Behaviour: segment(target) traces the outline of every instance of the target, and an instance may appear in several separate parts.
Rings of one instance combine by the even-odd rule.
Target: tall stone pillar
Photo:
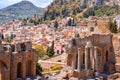
[[[93,63],[94,63],[93,58],[93,47],[90,47],[90,68],[93,69],[94,68]]]
[[[85,70],[89,69],[88,68],[88,47],[85,47]]]
[[[80,52],[81,48],[78,48],[78,60],[77,69],[79,73],[81,69],[80,57]]]
[[[26,49],[26,51],[28,51],[32,50],[32,43],[31,42],[27,42],[25,43]]]
[[[72,61],[72,75],[74,73],[75,65],[75,59],[76,61],[75,57],[76,57],[74,54]]]
[[[0,44],[0,52],[4,52],[3,46],[4,45]]]
[[[74,61],[72,59],[72,75],[74,72]]]
[[[98,60],[97,51],[97,47],[94,47],[94,51],[95,63],[95,76],[98,76]]]
[[[15,46],[15,51],[13,52],[20,52],[21,50],[20,44],[16,43]]]

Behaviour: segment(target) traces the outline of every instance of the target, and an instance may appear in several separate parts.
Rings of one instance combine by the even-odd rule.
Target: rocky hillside
[[[36,14],[41,14],[41,11],[44,9],[36,7],[34,4],[28,1],[22,1],[18,3],[17,3],[2,9],[0,9],[0,22],[4,22],[9,21],[15,19],[16,19],[24,17],[24,18],[29,17],[33,17],[35,13]]]
[[[56,18],[56,17],[60,17],[63,18],[67,16],[73,16],[73,17],[81,13],[84,14],[85,14],[85,18],[87,14],[87,18],[88,17],[90,13],[91,16],[91,14],[100,16],[107,15],[113,15],[114,13],[114,11],[119,10],[119,6],[114,6],[116,5],[120,5],[120,1],[118,0],[55,0],[50,4],[52,5],[49,5],[46,11],[45,11],[43,19],[46,20],[52,20]],[[100,9],[101,10],[105,11],[106,8],[107,10],[107,12],[101,13]],[[110,10],[111,6],[113,8]],[[108,11],[109,9],[110,11]],[[100,15],[99,13],[100,11]],[[83,14],[82,16],[84,16]],[[105,9],[104,8],[105,6]]]

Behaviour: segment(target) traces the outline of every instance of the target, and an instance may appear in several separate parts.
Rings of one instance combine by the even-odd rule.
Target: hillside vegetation
[[[22,1],[18,3],[17,3],[2,9],[0,9],[0,22],[4,22],[9,21],[20,18],[26,18],[29,17],[27,18],[32,17],[36,14],[41,14],[41,13],[43,9],[41,8],[36,7],[34,4],[28,1]]]
[[[51,3],[52,4],[48,6],[47,9],[44,13],[43,20],[53,20],[57,18],[58,17],[63,18],[67,16],[78,17],[78,18],[81,17],[88,18],[86,17],[93,16],[100,16],[98,17],[106,15],[104,16],[113,16],[115,14],[119,14],[120,12],[119,13],[120,8],[119,6],[110,4],[109,6],[104,3],[108,0],[97,0],[97,3],[96,4],[92,4],[92,5],[90,8],[90,3],[89,5],[88,1],[92,1],[90,2],[93,3],[94,0],[93,1],[89,0],[55,0]],[[111,1],[115,2],[113,0]]]
[[[119,10],[120,12],[120,6],[114,5],[115,6],[110,6],[105,5],[98,7],[88,8],[83,14],[84,17],[95,16],[101,17],[102,16],[112,16],[116,14],[120,14]]]
[[[86,4],[82,4],[81,0],[56,0],[52,2],[50,6],[48,6],[48,7],[44,14],[43,19],[46,20],[53,20],[57,17],[59,17],[63,18],[67,16],[76,15],[78,13],[80,13],[87,7]]]

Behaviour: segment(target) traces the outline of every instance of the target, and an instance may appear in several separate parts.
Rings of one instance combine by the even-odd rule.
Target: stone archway
[[[0,62],[0,80],[5,80],[5,75],[6,77],[5,72],[5,71],[9,70],[8,69],[7,65],[3,62],[1,60]]]
[[[32,72],[31,73],[32,65],[32,61],[30,60],[29,59],[26,63],[26,76],[31,76]]]
[[[108,56],[108,51],[106,51],[106,56],[105,54],[106,58],[106,62],[108,62],[109,61]]]
[[[78,61],[78,55],[77,53],[76,58],[75,69],[77,69]]]
[[[17,65],[17,78],[22,78],[22,63],[20,61]]]
[[[83,53],[83,57],[82,55],[83,58],[82,63],[84,67],[85,64],[85,53]]]

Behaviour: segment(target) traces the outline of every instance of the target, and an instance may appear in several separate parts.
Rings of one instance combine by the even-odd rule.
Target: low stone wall
[[[66,63],[67,59],[66,61],[68,54],[59,54],[61,55],[57,55],[47,59],[44,60],[46,61],[57,62],[61,62]]]
[[[120,64],[116,64],[115,66],[116,70],[116,72],[120,72]]]
[[[116,57],[116,63],[120,64],[120,55]]]
[[[107,78],[107,80],[114,80],[118,79],[119,80],[120,78],[120,73],[114,73],[116,74],[109,75]]]
[[[80,72],[74,71],[74,73],[70,76],[68,77],[73,77],[82,78],[86,76],[93,76],[93,70],[84,70]],[[69,73],[69,75],[70,75],[70,74]]]
[[[62,67],[66,66],[65,65],[64,63],[58,62],[46,61],[38,61],[38,62],[41,66],[43,69],[49,69],[54,66],[59,65]]]
[[[104,65],[104,69],[110,74],[114,73],[116,71],[115,68],[115,64],[113,63],[108,63],[105,67]]]

